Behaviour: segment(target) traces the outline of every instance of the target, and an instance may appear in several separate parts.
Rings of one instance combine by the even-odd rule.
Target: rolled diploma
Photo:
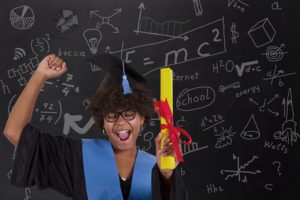
[[[172,69],[168,68],[164,68],[160,69],[160,99],[161,101],[165,101],[167,99],[171,110],[173,113],[173,76]],[[164,169],[174,169],[175,167],[175,157],[173,156],[161,156],[160,159],[161,168]],[[162,143],[168,136],[168,130],[166,129],[162,130],[161,129],[162,137]],[[162,117],[160,117],[160,120],[161,124],[166,124],[166,120]],[[163,146],[160,147],[163,148]]]

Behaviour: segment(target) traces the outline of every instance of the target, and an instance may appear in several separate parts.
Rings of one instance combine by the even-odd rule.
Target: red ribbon
[[[167,124],[161,124],[161,130],[168,129],[169,137],[170,139],[177,158],[178,163],[179,162],[183,161],[183,157],[179,147],[178,142],[179,141],[184,144],[191,144],[192,140],[190,135],[189,135],[187,131],[181,128],[173,126],[173,115],[168,102],[167,99],[164,101],[155,101],[154,104],[156,111],[159,115],[165,119]],[[180,133],[184,134],[188,139],[188,141],[183,141],[180,137]]]

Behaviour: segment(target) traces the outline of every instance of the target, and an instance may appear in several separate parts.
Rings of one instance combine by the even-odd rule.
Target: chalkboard
[[[185,161],[179,168],[191,198],[195,200],[214,199],[218,200],[247,199],[293,200],[300,199],[300,160],[297,156],[300,149],[299,111],[300,87],[296,83],[299,71],[299,15],[300,2],[295,0],[262,0],[258,1],[242,0],[181,0],[145,1],[97,0],[81,1],[77,0],[23,1],[12,0],[0,2],[1,45],[0,78],[1,118],[0,122],[3,129],[9,113],[16,100],[40,61],[46,55],[53,53],[62,57],[68,63],[68,72],[61,77],[46,82],[37,101],[33,116],[32,124],[49,134],[77,138],[106,138],[96,126],[86,108],[88,103],[87,98],[94,94],[105,73],[102,69],[85,61],[85,58],[100,53],[107,52],[122,58],[148,79],[155,98],[159,100],[159,69],[167,65],[173,69],[174,99],[174,125],[188,131],[194,140],[190,146],[181,146]],[[21,189],[10,186],[9,182],[14,156],[14,148],[1,133],[0,199],[40,199],[38,200],[68,199],[53,190],[38,191],[35,187]],[[153,115],[150,124],[143,131],[138,140],[139,148],[155,154],[154,139],[160,129],[158,115]]]

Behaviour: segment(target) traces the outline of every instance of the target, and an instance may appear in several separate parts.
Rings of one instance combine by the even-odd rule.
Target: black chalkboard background
[[[300,199],[300,162],[297,154],[300,150],[299,107],[299,87],[296,82],[299,71],[299,13],[300,3],[295,0],[264,0],[260,1],[238,0],[189,0],[137,1],[105,0],[71,1],[63,0],[15,1],[0,2],[0,46],[1,55],[0,64],[0,88],[1,109],[0,124],[3,129],[10,110],[40,60],[47,54],[54,53],[64,58],[68,65],[68,72],[62,77],[48,81],[42,90],[35,109],[32,123],[39,128],[52,134],[78,138],[101,138],[106,137],[97,128],[86,111],[86,98],[92,95],[98,86],[105,72],[101,69],[86,62],[85,58],[96,53],[109,52],[126,60],[148,79],[155,98],[159,100],[159,69],[169,65],[174,71],[174,125],[185,128],[193,138],[193,143],[190,147],[182,146],[185,162],[179,167],[192,200],[218,199],[216,200],[248,199],[293,200]],[[9,182],[14,156],[14,148],[1,134],[0,145],[0,199],[36,199],[50,200],[67,198],[52,190],[38,191],[35,187],[22,189],[10,186]],[[159,131],[159,123],[158,116],[153,116],[150,124],[142,133],[138,142],[139,148],[154,153],[154,139]]]

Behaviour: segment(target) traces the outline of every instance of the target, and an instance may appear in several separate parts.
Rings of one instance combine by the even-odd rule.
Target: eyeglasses
[[[103,115],[104,119],[108,122],[116,122],[121,114],[122,118],[128,121],[132,120],[134,119],[136,115],[136,111],[130,110],[126,110],[124,111],[117,112],[113,112],[103,113]]]

